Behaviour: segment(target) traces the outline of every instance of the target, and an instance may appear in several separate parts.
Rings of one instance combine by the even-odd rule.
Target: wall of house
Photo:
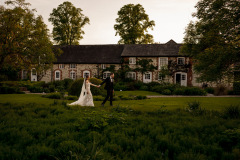
[[[64,68],[60,68],[60,64],[54,64],[52,69],[49,69],[46,73],[41,80],[41,81],[50,82],[55,80],[55,71],[60,71],[60,80],[67,79],[65,78],[70,78],[70,75],[71,71],[75,71],[76,75],[76,79],[83,78],[83,75],[84,71],[89,71],[90,73],[90,77],[97,77],[99,73],[100,76],[102,71],[101,66],[100,64],[76,64],[76,68],[70,68],[70,64],[64,64]],[[111,66],[109,65],[115,65],[115,69],[117,70],[122,66],[118,64],[107,64],[104,66],[109,67]]]

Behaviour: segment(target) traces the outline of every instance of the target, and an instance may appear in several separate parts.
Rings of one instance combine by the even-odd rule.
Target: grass
[[[156,92],[144,91],[115,91],[115,94],[119,96],[130,96],[128,95],[132,96],[130,95],[134,96],[138,96],[139,95],[143,96],[158,95],[162,95]]]
[[[154,98],[142,100],[120,100],[112,102],[115,106],[119,105],[125,107],[129,107],[135,110],[142,111],[154,111],[160,109],[163,105],[164,107],[165,105],[168,110],[174,110],[179,108],[184,110],[187,106],[188,102],[195,101],[199,101],[203,107],[204,108],[210,110],[214,110],[218,111],[223,110],[225,106],[232,105],[240,105],[240,98],[238,97],[160,97],[158,98]],[[28,103],[47,104],[51,104],[55,101],[52,99],[44,98],[37,94],[1,94],[0,97],[0,103],[9,103],[24,104]],[[154,92],[138,91],[125,91],[123,92],[116,92],[116,95],[125,95],[125,96],[130,94],[133,95],[145,95],[154,94]],[[101,105],[101,101],[94,101],[95,106],[97,107]],[[69,103],[73,102],[73,100],[68,100],[67,103]],[[107,102],[105,106],[109,106],[109,102]]]
[[[194,159],[203,160],[227,159],[236,160],[240,159],[240,127],[239,110],[234,106],[239,106],[239,98],[223,97],[173,97],[155,98],[143,100],[115,101],[113,107],[109,107],[109,103],[104,107],[92,107],[68,106],[65,104],[73,101],[59,100],[55,100],[41,97],[41,95],[30,95],[0,95],[0,159],[29,159],[36,160],[40,159],[51,160],[63,160],[70,159],[74,160],[101,159],[114,159],[119,160],[123,159],[144,160],[162,159],[167,160],[175,159],[178,160],[190,160]],[[186,110],[187,102],[195,101],[200,102],[202,108],[207,110]],[[100,106],[101,102],[95,101],[95,106]],[[227,105],[230,111],[226,112]],[[239,116],[235,116],[237,112]]]

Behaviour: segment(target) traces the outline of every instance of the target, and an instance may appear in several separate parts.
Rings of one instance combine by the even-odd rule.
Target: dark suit
[[[113,78],[111,83],[111,79],[112,78],[108,77],[99,85],[104,85],[102,84],[106,83],[105,87],[103,88],[107,90],[107,95],[105,99],[102,103],[104,106],[105,103],[108,99],[110,96],[110,105],[112,105],[113,95],[113,91],[114,87],[113,83],[114,79]]]

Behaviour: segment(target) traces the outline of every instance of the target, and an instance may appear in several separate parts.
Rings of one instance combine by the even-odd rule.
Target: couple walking
[[[86,76],[83,83],[82,88],[79,99],[77,101],[70,104],[68,105],[73,105],[90,106],[94,106],[92,94],[90,89],[90,85],[95,86],[93,87],[98,87],[98,88],[105,83],[106,83],[105,87],[103,88],[107,90],[107,95],[105,99],[104,100],[101,105],[104,106],[104,105],[109,98],[110,96],[110,106],[112,106],[113,95],[114,91],[113,87],[114,77],[114,73],[112,73],[111,72],[110,77],[108,77],[99,85],[92,84],[89,79],[90,79],[89,76]]]

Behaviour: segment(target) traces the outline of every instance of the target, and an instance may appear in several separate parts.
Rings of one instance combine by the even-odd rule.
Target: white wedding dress
[[[73,105],[88,106],[92,106],[94,107],[93,99],[92,94],[90,88],[90,84],[91,84],[90,82],[86,83],[85,82],[85,78],[82,86],[82,88],[79,99],[76,101],[68,105]]]

